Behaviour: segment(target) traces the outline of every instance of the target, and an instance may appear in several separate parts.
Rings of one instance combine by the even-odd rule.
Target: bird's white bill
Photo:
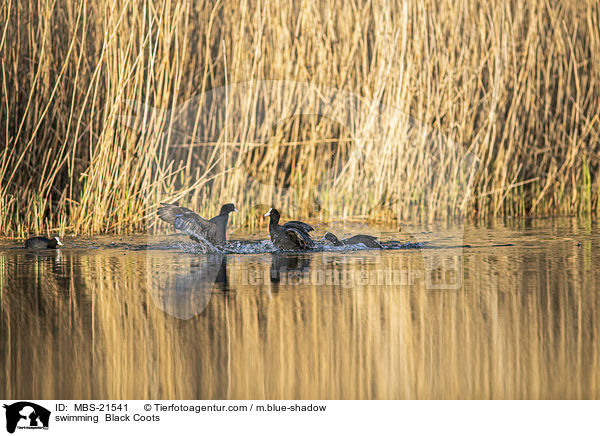
[[[272,208],[263,216],[266,217],[270,216],[270,214],[273,209]]]
[[[234,208],[234,212],[238,212],[240,211],[236,208]]]
[[[57,244],[57,246],[61,246],[63,245],[59,238],[57,237],[53,238],[56,240]]]

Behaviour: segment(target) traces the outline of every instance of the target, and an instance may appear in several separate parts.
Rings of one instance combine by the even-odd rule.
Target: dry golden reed
[[[328,218],[368,218],[414,220],[449,218],[464,211],[474,218],[500,215],[593,214],[599,210],[600,6],[598,2],[557,0],[505,1],[459,0],[266,2],[229,1],[111,0],[88,1],[6,0],[0,6],[0,233],[9,236],[48,232],[91,233],[145,230],[155,222],[154,207],[161,201],[179,201],[210,216],[220,203],[233,199],[242,211],[235,224],[257,225],[257,205],[277,204],[285,211]],[[201,115],[194,117],[185,136],[176,130],[171,110],[211,90],[254,80],[283,80],[340,90],[403,114],[374,124],[363,114],[342,124],[327,116],[292,117],[273,125],[256,116],[268,106],[285,108],[299,98],[298,87],[286,86],[263,101],[251,92],[205,105]],[[128,127],[122,120],[132,115],[131,101],[157,110],[145,113],[147,127],[142,131]],[[477,164],[457,170],[467,154]],[[235,116],[228,111],[231,104],[243,109]],[[437,132],[444,142],[436,139],[423,131]],[[414,120],[412,133],[404,118]],[[327,103],[335,109],[340,102],[334,99]],[[307,109],[319,103],[308,98]],[[468,199],[464,186],[473,186]]]

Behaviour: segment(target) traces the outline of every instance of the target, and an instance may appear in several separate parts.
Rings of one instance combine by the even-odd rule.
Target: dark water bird
[[[341,240],[336,236],[328,231],[323,238],[331,243],[335,246],[343,246],[350,245],[363,244],[369,248],[380,249],[384,247],[378,242],[376,237],[369,235],[356,235],[346,239]]]
[[[186,234],[193,240],[200,243],[204,240],[219,246],[223,245],[226,241],[226,230],[229,213],[238,211],[232,203],[223,205],[218,215],[208,220],[187,208],[172,204],[163,203],[158,209],[158,216],[163,220],[173,225],[176,230]]]
[[[308,233],[314,230],[310,225],[299,221],[289,221],[283,225],[279,225],[280,215],[278,210],[272,208],[263,216],[270,217],[269,230],[271,240],[276,247],[285,250],[290,250],[309,249],[314,247],[314,243]]]
[[[30,249],[58,249],[63,245],[59,238],[56,236],[52,238],[48,238],[40,236],[28,238],[25,242],[25,248]]]

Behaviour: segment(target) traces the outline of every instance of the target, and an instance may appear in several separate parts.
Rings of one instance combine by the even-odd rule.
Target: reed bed
[[[0,5],[0,234],[11,236],[48,232],[75,233],[130,232],[154,227],[156,204],[175,200],[209,215],[223,202],[233,199],[242,213],[234,222],[254,228],[261,207],[274,204],[291,214],[329,219],[431,220],[467,216],[474,218],[509,215],[594,214],[599,211],[600,6],[597,1],[540,0],[487,2],[482,0],[342,1],[287,2],[131,0],[73,1],[7,0]]]

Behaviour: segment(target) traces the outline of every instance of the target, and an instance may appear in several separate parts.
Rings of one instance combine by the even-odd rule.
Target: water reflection
[[[277,291],[283,275],[285,282],[292,282],[295,280],[301,280],[302,276],[308,272],[309,270],[311,255],[307,253],[294,253],[276,252],[271,254],[270,280],[273,285],[273,292]]]
[[[7,398],[110,399],[324,398],[600,398],[600,298],[596,291],[600,267],[599,238],[597,232],[545,227],[528,229],[472,230],[469,242],[474,246],[463,255],[461,287],[450,290],[431,289],[426,273],[427,258],[420,250],[229,255],[190,254],[175,250],[65,249],[60,253],[29,254],[23,250],[0,249],[0,396]],[[492,243],[516,243],[512,246],[492,247]]]
[[[167,314],[182,319],[189,319],[203,312],[209,302],[214,291],[228,291],[227,268],[227,256],[219,253],[212,253],[194,258],[189,257],[181,272],[179,267],[174,271],[168,262],[153,262],[153,266],[148,275],[150,293],[157,306]],[[149,259],[154,260],[155,255]]]

